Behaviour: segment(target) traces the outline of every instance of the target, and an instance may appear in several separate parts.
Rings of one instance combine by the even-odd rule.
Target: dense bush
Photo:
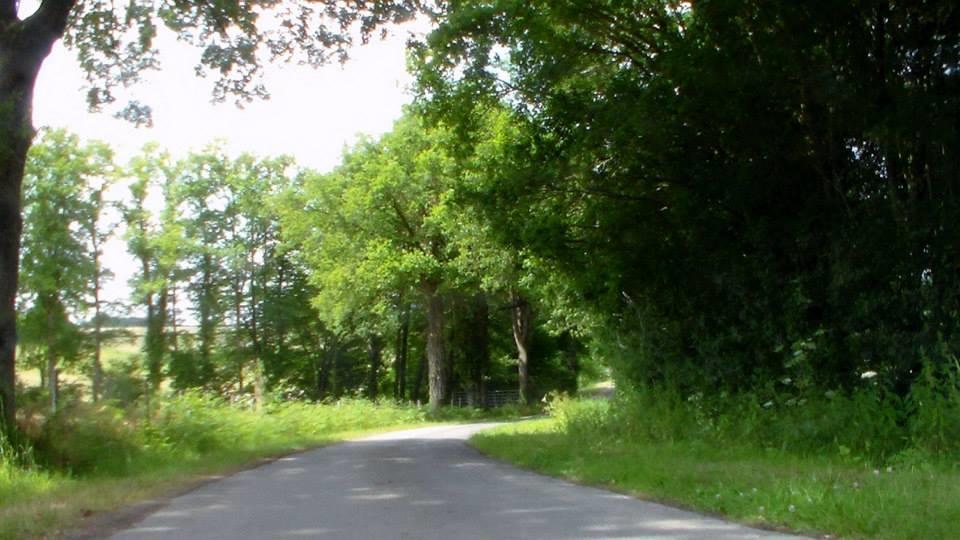
[[[576,400],[560,396],[551,401],[550,410],[567,434],[584,441],[608,442],[612,439],[650,442],[701,441],[712,444],[747,445],[800,454],[832,454],[875,463],[918,461],[918,457],[943,457],[960,456],[960,388],[957,365],[949,368],[928,364],[904,399],[888,385],[874,379],[865,379],[859,387],[845,392],[795,388],[787,379],[765,392],[684,394],[672,387],[658,386],[621,390],[613,401]]]
[[[293,402],[271,404],[259,410],[232,404],[221,398],[196,392],[188,392],[177,396],[156,400],[152,403],[149,415],[140,407],[124,409],[104,403],[94,405],[77,401],[48,419],[40,414],[30,415],[31,423],[25,429],[38,467],[81,475],[125,475],[133,471],[166,466],[173,462],[196,460],[210,454],[251,452],[300,446],[320,441],[339,433],[426,421],[426,411],[420,408],[359,400],[342,400],[328,404]],[[5,454],[2,462],[19,470],[22,466],[10,463]]]

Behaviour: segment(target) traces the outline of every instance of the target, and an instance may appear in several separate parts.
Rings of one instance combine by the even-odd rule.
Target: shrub
[[[619,389],[613,401],[571,399],[562,395],[552,396],[548,410],[568,436],[584,441],[597,441],[614,439],[641,442],[699,441],[730,446],[744,445],[802,454],[838,454],[852,460],[879,464],[903,459],[918,452],[929,457],[937,455],[944,457],[960,455],[960,379],[957,364],[935,367],[928,365],[905,399],[883,384],[869,380],[861,387],[845,393],[812,389],[782,388],[778,391],[707,394],[700,392],[685,396],[669,386],[651,386],[635,389]]]
[[[134,460],[142,451],[143,445],[142,434],[135,424],[126,419],[123,411],[107,405],[95,405],[76,403],[69,407],[62,409],[44,423],[38,437],[34,441],[34,447],[38,461],[45,466],[77,474],[101,473],[106,474],[125,474]]]

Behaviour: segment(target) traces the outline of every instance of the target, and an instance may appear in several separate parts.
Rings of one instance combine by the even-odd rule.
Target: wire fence
[[[451,405],[459,407],[465,407],[469,406],[487,408],[494,408],[509,404],[520,402],[520,394],[518,389],[510,389],[508,390],[487,390],[479,399],[470,392],[462,390],[455,391],[452,396],[451,401]]]

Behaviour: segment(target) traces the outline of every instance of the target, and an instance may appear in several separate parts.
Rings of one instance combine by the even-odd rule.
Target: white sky
[[[87,139],[95,138],[109,143],[126,158],[148,141],[157,141],[176,155],[199,149],[218,138],[227,141],[226,149],[237,153],[247,151],[262,155],[292,154],[303,165],[324,170],[336,165],[345,142],[352,142],[358,133],[377,135],[388,130],[410,98],[406,90],[412,80],[405,70],[405,31],[396,31],[387,40],[356,47],[349,62],[343,66],[335,64],[316,69],[304,66],[284,65],[268,66],[266,81],[272,96],[269,100],[250,103],[240,110],[232,103],[210,104],[212,81],[194,76],[197,51],[182,43],[163,44],[162,71],[148,73],[145,81],[134,90],[137,98],[153,107],[155,125],[151,128],[137,128],[108,114],[90,114],[87,110],[82,87],[84,81],[72,53],[58,44],[42,68],[35,92],[34,123],[38,126],[65,127]]]
[[[155,141],[178,157],[218,139],[223,141],[225,150],[234,155],[244,151],[263,156],[286,154],[294,156],[300,165],[328,171],[338,163],[344,145],[353,142],[358,134],[378,135],[388,131],[411,98],[407,90],[413,79],[405,72],[405,43],[409,29],[399,28],[384,41],[373,39],[369,45],[356,47],[346,65],[333,64],[319,69],[293,65],[268,66],[265,84],[273,97],[238,108],[231,102],[211,105],[212,81],[194,76],[199,51],[171,39],[161,40],[161,71],[146,74],[145,81],[132,91],[137,99],[153,107],[153,128],[137,128],[106,113],[88,113],[82,88],[84,81],[72,52],[58,44],[43,66],[36,87],[34,103],[34,125],[67,128],[85,140],[96,139],[109,143],[118,154],[118,162],[123,163],[148,141]],[[106,287],[105,296],[110,300],[128,301],[128,281],[136,270],[121,238],[116,238],[107,246],[104,264],[117,275]]]

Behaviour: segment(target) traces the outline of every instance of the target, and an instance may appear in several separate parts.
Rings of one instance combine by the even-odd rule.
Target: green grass
[[[559,419],[549,418],[500,427],[477,434],[470,443],[486,454],[535,470],[700,511],[719,514],[750,525],[791,529],[808,533],[827,533],[847,538],[909,539],[956,539],[960,522],[960,473],[955,463],[933,463],[921,459],[910,465],[876,468],[836,456],[796,455],[779,450],[741,445],[717,445],[694,441],[639,442],[567,433]]]
[[[49,537],[79,524],[89,515],[111,510],[161,495],[198,480],[251,465],[260,459],[327,444],[368,433],[454,420],[477,420],[492,416],[510,415],[510,410],[487,414],[465,409],[445,411],[431,418],[424,408],[371,403],[363,400],[344,400],[333,404],[277,403],[258,411],[232,406],[219,399],[196,393],[158,401],[148,423],[142,411],[125,411],[102,405],[79,404],[34,427],[28,435],[33,441],[30,451],[17,453],[0,447],[0,539]]]

